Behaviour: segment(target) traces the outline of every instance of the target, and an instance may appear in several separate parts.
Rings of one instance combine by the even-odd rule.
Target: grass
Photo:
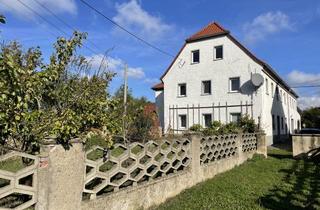
[[[4,161],[1,161],[0,164],[0,169],[3,170],[15,173],[16,172],[26,167],[23,163],[22,158],[18,156],[17,157],[13,157],[8,159]]]
[[[303,160],[294,160],[289,152],[282,150],[274,149],[269,151],[269,156],[266,160],[260,156],[256,156],[242,165],[186,190],[177,196],[169,200],[165,203],[153,209],[160,210],[233,210],[239,209],[244,210],[262,209],[285,210],[320,209],[320,166],[314,162]]]

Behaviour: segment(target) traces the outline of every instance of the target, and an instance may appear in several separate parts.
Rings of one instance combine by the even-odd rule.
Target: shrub
[[[244,115],[246,116],[241,117],[238,124],[239,124],[239,127],[244,131],[242,132],[247,132],[252,133],[257,131],[258,130],[258,126],[255,123],[254,119],[250,118],[248,115]]]
[[[190,131],[199,132],[203,130],[203,127],[199,124],[195,124],[189,128]]]
[[[223,126],[219,129],[219,133],[222,134],[236,133],[240,133],[242,131],[238,124],[238,123],[231,122]]]

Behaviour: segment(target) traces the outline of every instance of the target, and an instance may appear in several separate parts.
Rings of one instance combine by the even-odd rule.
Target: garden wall
[[[95,147],[88,151],[84,151],[82,142],[73,141],[72,146],[66,150],[61,145],[51,144],[43,145],[40,156],[27,156],[33,160],[33,165],[17,172],[13,172],[7,177],[4,168],[0,168],[0,177],[9,180],[9,185],[3,186],[0,181],[0,208],[12,208],[8,195],[15,193],[27,193],[29,200],[24,197],[14,208],[19,209],[54,210],[81,210],[132,209],[145,209],[163,203],[169,198],[177,195],[182,191],[195,185],[220,173],[227,171],[251,158],[256,152],[266,156],[265,134],[230,134],[230,135],[206,137],[195,135],[168,140],[163,140],[155,142],[149,142],[145,144],[135,143],[127,145],[116,144],[113,150],[109,151],[99,147]],[[25,176],[32,174],[32,186],[25,187],[16,183]],[[10,180],[17,180],[13,184]],[[13,155],[22,155],[16,153]]]
[[[303,156],[315,149],[320,148],[320,134],[296,134],[292,136],[292,143],[293,155],[294,157]]]

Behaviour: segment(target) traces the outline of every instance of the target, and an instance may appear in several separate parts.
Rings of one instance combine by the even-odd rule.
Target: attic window
[[[181,97],[185,97],[186,95],[186,83],[181,83],[183,84],[178,84],[178,96]]]
[[[218,46],[214,47],[214,59],[216,60],[223,59],[223,46],[221,45],[222,46]]]
[[[200,61],[200,51],[199,50],[195,50],[193,51],[192,52],[192,63],[199,63]]]

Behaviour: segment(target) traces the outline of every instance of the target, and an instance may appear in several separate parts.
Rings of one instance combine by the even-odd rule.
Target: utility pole
[[[126,135],[128,133],[126,132],[127,128],[125,127],[127,127],[126,118],[125,120],[127,113],[127,74],[128,68],[127,64],[125,64],[124,75],[124,99],[123,103],[124,107],[123,118],[123,138],[126,145],[127,143]]]

